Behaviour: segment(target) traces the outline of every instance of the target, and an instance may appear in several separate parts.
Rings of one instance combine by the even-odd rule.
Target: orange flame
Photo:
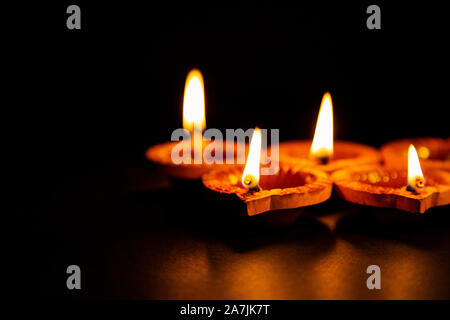
[[[310,151],[310,156],[315,159],[329,159],[333,154],[333,118],[332,101],[330,93],[326,92],[323,97],[321,104],[317,122],[314,136]]]
[[[195,131],[201,131],[206,128],[205,113],[205,108],[204,85],[203,77],[201,73],[198,69],[192,69],[187,76],[185,84],[184,96],[183,103],[183,128],[187,130],[192,133]]]
[[[420,190],[424,188],[424,178],[417,153],[415,148],[412,144],[409,146],[408,155],[408,190],[415,191]]]
[[[253,133],[252,138],[250,144],[249,152],[246,163],[244,171],[242,177],[242,185],[247,189],[259,189],[260,170],[261,150],[261,145],[262,139],[260,130],[257,126]]]

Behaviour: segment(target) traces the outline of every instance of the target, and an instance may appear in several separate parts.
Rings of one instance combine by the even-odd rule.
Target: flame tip
[[[188,75],[189,76],[191,74],[198,74],[202,76],[202,71],[201,73],[200,69],[196,68],[193,68],[189,70]]]

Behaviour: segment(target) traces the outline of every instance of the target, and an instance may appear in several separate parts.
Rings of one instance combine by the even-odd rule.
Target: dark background
[[[19,150],[25,149],[27,154],[40,154],[32,160],[38,166],[44,166],[52,172],[55,166],[81,170],[127,157],[130,152],[141,153],[150,145],[168,140],[173,129],[181,127],[182,97],[186,74],[193,66],[202,70],[205,79],[207,128],[280,128],[281,140],[312,138],[318,110],[323,93],[330,90],[334,101],[335,139],[351,140],[377,146],[394,139],[415,136],[448,136],[445,91],[449,68],[445,11],[435,4],[417,6],[408,2],[393,4],[378,3],[382,8],[382,30],[366,29],[366,7],[372,3],[334,4],[320,1],[313,5],[294,5],[290,3],[251,2],[212,6],[205,3],[155,5],[136,2],[79,2],[82,13],[82,31],[67,30],[65,10],[70,2],[28,6],[21,9],[22,18],[12,26],[23,32],[14,41],[18,51],[16,80],[19,86],[14,109]]]
[[[121,196],[169,185],[154,171],[146,172],[143,154],[150,145],[169,140],[172,130],[182,126],[182,96],[186,74],[194,66],[203,72],[205,82],[207,128],[280,128],[281,140],[312,138],[319,105],[324,91],[330,91],[334,102],[335,138],[365,143],[378,147],[389,140],[417,136],[448,136],[448,125],[446,88],[449,69],[448,30],[444,8],[437,4],[388,3],[380,2],[329,3],[320,1],[309,4],[258,2],[216,4],[206,3],[185,3],[119,2],[57,1],[53,3],[24,5],[14,12],[18,15],[10,25],[14,59],[10,63],[15,71],[10,81],[16,86],[11,106],[13,133],[9,141],[13,147],[16,178],[11,187],[16,193],[16,210],[30,228],[33,241],[23,243],[41,262],[39,292],[48,295],[68,294],[64,288],[64,265],[81,261],[89,268],[89,257],[105,255],[105,260],[96,260],[96,268],[111,266],[107,277],[86,295],[151,298],[198,297],[193,292],[177,295],[156,281],[155,289],[147,292],[123,285],[130,270],[121,265],[119,286],[110,285],[118,277],[113,266],[126,262],[106,261],[120,251],[121,235],[131,242],[135,226],[147,237],[146,229],[160,228],[158,222],[141,218],[144,211],[165,212],[165,203],[152,203],[138,214],[140,218],[121,221],[119,212],[134,217],[127,206],[143,200],[123,200]],[[66,10],[69,4],[81,5],[82,30],[66,30]],[[371,3],[381,6],[382,30],[368,30],[366,9]],[[170,202],[179,193],[170,191],[156,198]],[[109,255],[106,239],[116,239],[114,254]],[[428,297],[450,297],[442,287]],[[217,298],[248,298],[231,293]],[[97,270],[90,274],[92,282],[102,272]],[[297,297],[326,297],[306,293]],[[361,297],[351,293],[337,297]],[[178,250],[175,236],[172,250]],[[296,298],[281,292],[278,296]],[[116,211],[111,219],[111,206]]]

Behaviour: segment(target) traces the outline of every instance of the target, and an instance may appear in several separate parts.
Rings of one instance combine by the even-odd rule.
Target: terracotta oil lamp
[[[287,163],[304,167],[313,167],[329,173],[347,167],[368,164],[372,164],[380,162],[381,157],[379,153],[376,149],[369,146],[353,142],[343,141],[333,141],[333,111],[331,95],[328,92],[324,94],[321,104],[313,140],[301,140],[289,141],[280,143],[279,149],[280,155],[280,162]]]
[[[450,138],[444,139],[427,137],[429,138],[414,138],[398,140],[387,143],[381,147],[381,152],[385,165],[392,168],[403,169],[405,168],[407,162],[408,150],[409,145],[412,144],[417,147],[417,150],[423,169],[441,169],[450,172]]]
[[[166,142],[150,147],[146,152],[146,158],[157,165],[170,177],[180,179],[200,179],[203,174],[216,167],[226,167],[233,166],[235,162],[235,150],[240,143],[232,142],[233,148],[231,151],[228,143],[219,141],[205,141],[202,133],[206,126],[204,85],[203,76],[199,70],[193,68],[186,77],[183,104],[183,127],[189,137],[187,140]],[[206,162],[203,156],[204,152],[209,149],[210,154],[215,154],[217,143],[221,144],[221,149],[223,156],[221,163],[215,162]],[[174,153],[184,160],[182,162],[173,160]],[[231,161],[226,160],[231,157]]]
[[[414,146],[410,145],[408,149],[408,154],[407,169],[399,169],[391,168],[379,165],[368,165],[348,168],[337,171],[332,174],[332,179],[335,185],[335,190],[337,195],[344,200],[364,205],[388,208],[393,208],[416,213],[423,213],[431,207],[447,205],[450,204],[450,173],[445,171],[433,169],[429,169],[422,171],[418,156]]]
[[[260,175],[261,145],[261,132],[256,128],[252,137],[249,152],[244,170],[236,167],[230,168],[215,169],[203,175],[202,180],[204,185],[209,189],[223,195],[235,195],[240,201],[241,205],[249,216],[259,215],[271,218],[271,224],[275,220],[284,219],[289,224],[298,217],[302,210],[289,210],[308,206],[324,202],[331,196],[332,184],[327,174],[319,170],[302,168],[298,166],[291,166],[280,163],[279,171],[272,175]]]

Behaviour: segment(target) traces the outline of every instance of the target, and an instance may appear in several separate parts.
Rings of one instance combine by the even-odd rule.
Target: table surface
[[[437,299],[450,298],[450,223],[449,207],[435,208],[422,215],[391,210],[359,206],[336,199],[304,210],[295,223],[289,227],[280,229],[264,229],[239,212],[228,212],[229,208],[205,196],[201,185],[184,186],[172,183],[142,158],[122,166],[110,167],[88,175],[69,178],[59,185],[37,209],[37,218],[32,225],[35,250],[39,261],[40,295],[54,297],[153,299]],[[82,275],[82,290],[70,291],[66,289],[66,267],[72,264],[80,265]],[[365,286],[368,275],[366,270],[369,265],[378,265],[381,269],[381,290],[370,290]]]

